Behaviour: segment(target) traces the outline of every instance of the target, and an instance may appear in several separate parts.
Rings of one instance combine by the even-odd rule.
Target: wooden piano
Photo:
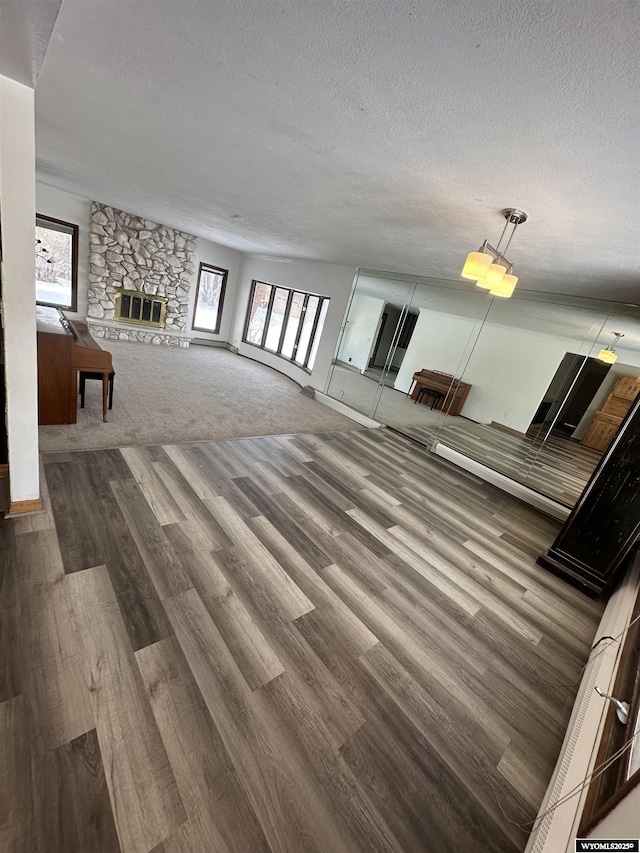
[[[463,382],[452,375],[435,370],[424,369],[413,374],[410,395],[413,400],[417,399],[419,393],[422,388],[440,392],[442,396],[438,401],[435,408],[440,409],[451,415],[459,415],[472,386]]]
[[[83,371],[103,374],[103,421],[107,421],[107,407],[109,376],[113,368],[111,353],[102,349],[91,335],[85,323],[69,320],[60,309],[37,306],[36,315],[37,335],[39,424],[72,424],[77,420],[78,372]]]

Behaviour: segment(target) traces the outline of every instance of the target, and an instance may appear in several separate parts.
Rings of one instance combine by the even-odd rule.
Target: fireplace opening
[[[114,319],[119,321],[164,328],[168,299],[160,296],[152,296],[135,291],[120,289],[116,295],[116,301]]]

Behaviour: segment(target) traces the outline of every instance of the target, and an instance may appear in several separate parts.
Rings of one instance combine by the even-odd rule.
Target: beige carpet
[[[380,391],[379,380],[337,364],[334,366],[329,386],[329,395],[343,402],[348,406],[388,426],[410,433],[412,428],[437,430],[443,425],[445,417],[440,410],[433,410],[427,405],[418,405],[403,392],[394,389],[385,385],[379,398]]]
[[[111,351],[116,374],[113,408],[108,414],[108,423],[102,423],[101,382],[87,380],[85,410],[78,408],[78,422],[73,425],[40,426],[40,452],[51,452],[184,442],[210,439],[219,440],[239,437],[355,429],[361,428],[357,423],[301,393],[301,388],[289,378],[268,367],[220,348],[193,345],[187,349],[114,341],[104,346]]]

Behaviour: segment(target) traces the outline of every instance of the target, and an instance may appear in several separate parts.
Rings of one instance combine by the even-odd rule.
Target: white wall
[[[38,426],[37,421],[37,362],[35,312],[35,167],[34,90],[0,75],[0,214],[2,233],[2,320],[4,329],[5,370],[7,397],[7,421],[11,504],[39,500]]]
[[[421,309],[413,336],[394,386],[404,392],[408,391],[413,373],[422,369],[439,370],[459,377],[463,368],[462,380],[472,386],[462,412],[463,416],[480,423],[498,422],[519,432],[526,431],[565,353],[574,352],[584,354],[584,342],[485,322],[482,326],[476,321]]]
[[[310,385],[318,389],[323,389],[327,381],[355,273],[355,268],[319,263],[303,262],[274,259],[253,255],[245,255],[241,263],[235,316],[230,342],[243,355],[266,364],[285,374],[302,386]],[[328,297],[330,302],[319,347],[311,374],[284,359],[253,346],[242,342],[242,338],[252,280],[257,280],[270,284]]]
[[[347,321],[337,357],[341,362],[348,363],[362,371],[367,369],[374,344],[378,334],[385,302],[378,298],[362,295],[356,293],[351,303]]]
[[[477,330],[474,320],[421,309],[416,324],[411,340],[395,382],[395,388],[406,393],[410,389],[413,373],[423,369],[436,370],[460,376],[461,362],[469,340]]]
[[[400,368],[402,364],[407,351],[406,347],[405,349],[398,346],[395,351],[392,359],[391,366],[395,368]]]
[[[215,341],[226,342],[231,338],[236,308],[237,293],[239,273],[242,259],[242,253],[212,242],[203,238],[197,238],[194,259],[195,270],[189,297],[189,317],[187,330],[189,334],[195,338]],[[220,328],[220,332],[216,334],[192,330],[199,267],[202,262],[228,270],[227,283]]]
[[[464,416],[480,423],[497,422],[520,432],[525,433],[558,367],[567,351],[575,351],[578,342],[485,323],[464,376],[464,381],[472,385],[463,412]]]
[[[78,226],[78,301],[76,313],[65,310],[67,316],[83,320],[86,316],[87,306],[89,241],[89,227],[91,212],[91,204],[89,200],[45,184],[41,182],[36,182],[36,213],[58,219]]]

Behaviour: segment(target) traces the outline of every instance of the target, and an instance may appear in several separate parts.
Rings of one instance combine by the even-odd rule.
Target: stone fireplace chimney
[[[187,347],[191,339],[186,329],[189,296],[194,270],[195,237],[191,235],[93,201],[90,228],[89,282],[87,321],[92,334],[100,338],[133,340]]]

